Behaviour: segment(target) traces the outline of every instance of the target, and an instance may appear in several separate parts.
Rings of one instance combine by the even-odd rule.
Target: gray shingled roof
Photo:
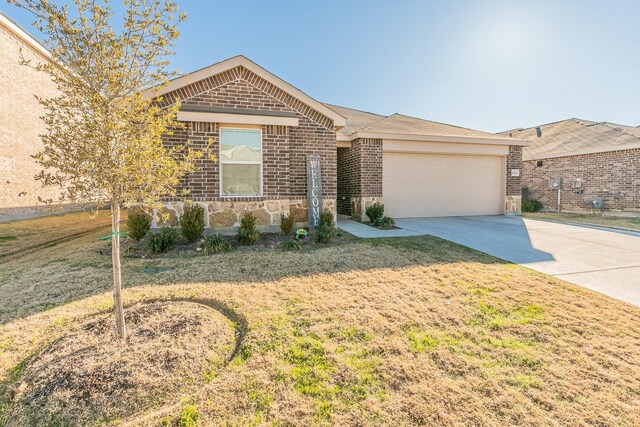
[[[640,128],[633,127],[604,122],[596,122],[574,118],[525,129],[517,129],[501,132],[500,135],[508,136],[531,141],[530,145],[523,148],[523,160],[530,160],[590,153],[604,152],[636,148],[640,148]],[[541,133],[540,137],[537,136],[537,128],[540,128]]]
[[[470,129],[398,114],[386,116],[329,104],[324,104],[347,119],[347,126],[337,132],[340,134],[350,135],[358,131],[366,132],[379,133],[422,135],[467,136],[473,137],[496,138],[495,134]]]
[[[324,105],[347,119],[347,125],[338,131],[337,134],[349,135],[364,127],[365,127],[372,123],[386,118],[386,116],[376,114],[354,109],[333,105],[325,103]]]

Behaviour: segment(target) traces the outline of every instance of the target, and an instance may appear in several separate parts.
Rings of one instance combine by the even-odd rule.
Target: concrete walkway
[[[505,260],[510,261],[608,295],[633,304],[640,306],[640,233],[582,226],[505,216],[484,217],[424,218],[400,219],[396,221],[398,226],[409,231],[436,236],[462,244]]]
[[[424,235],[425,233],[400,228],[389,230],[381,230],[353,220],[346,216],[342,215],[338,215],[337,224],[338,228],[356,236],[362,238],[373,238],[396,237],[402,237]]]

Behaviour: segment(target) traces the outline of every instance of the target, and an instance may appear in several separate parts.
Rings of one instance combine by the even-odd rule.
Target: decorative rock
[[[256,218],[258,226],[259,225],[271,225],[271,215],[264,209],[259,209],[252,211],[252,212]]]
[[[238,218],[236,213],[230,209],[220,211],[211,213],[209,219],[211,227],[233,227],[236,223]]]

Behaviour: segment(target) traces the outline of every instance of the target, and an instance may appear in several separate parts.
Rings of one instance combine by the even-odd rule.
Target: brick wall
[[[382,197],[382,139],[361,138],[352,141],[352,147],[338,148],[337,153],[337,174],[338,178],[337,201],[338,212],[347,215],[352,215],[352,198],[371,198]]]
[[[594,196],[604,197],[605,211],[621,213],[640,213],[640,149],[635,149],[564,157],[541,159],[542,166],[537,166],[537,160],[528,160],[523,162],[523,187],[528,188],[529,198],[540,200],[547,209],[557,210],[557,190],[547,188],[549,178],[563,178],[563,188],[561,194],[561,209],[571,211],[590,210],[585,203]],[[582,188],[572,188],[573,183],[580,178]]]
[[[510,146],[506,162],[507,163],[506,178],[506,196],[520,196],[522,192],[522,176],[523,172],[522,153],[522,146]],[[520,176],[512,176],[511,171],[512,169],[516,169],[520,170]]]
[[[290,112],[295,114],[299,121],[298,127],[277,126],[262,126],[263,138],[263,196],[235,198],[239,201],[260,200],[307,199],[306,158],[308,154],[316,154],[320,156],[323,175],[323,199],[336,200],[336,135],[333,129],[333,122],[242,67],[233,70],[191,85],[165,96],[165,100],[175,100],[177,96],[191,96],[182,100],[183,105],[215,106],[219,107]],[[219,163],[202,158],[199,165],[202,170],[185,178],[180,187],[190,189],[192,200],[199,202],[220,200]],[[210,137],[215,140],[214,153],[219,154],[219,125],[215,123],[194,123],[187,123],[185,129],[176,131],[172,136],[165,137],[165,142],[169,145],[190,140],[196,147],[206,145]],[[217,84],[221,86],[209,87]]]
[[[2,130],[0,138],[0,218],[11,219],[30,215],[39,211],[45,207],[38,207],[38,196],[45,198],[58,198],[60,192],[53,188],[43,189],[40,182],[35,180],[34,176],[40,169],[31,156],[43,148],[39,135],[45,132],[45,127],[40,118],[44,112],[34,96],[51,97],[56,94],[55,85],[45,73],[37,72],[33,68],[20,64],[20,48],[24,57],[34,63],[43,62],[44,58],[21,39],[16,37],[12,32],[0,25],[0,126]]]

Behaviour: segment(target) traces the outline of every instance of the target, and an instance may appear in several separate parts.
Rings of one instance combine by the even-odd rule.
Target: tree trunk
[[[119,203],[114,199],[111,204],[112,216],[112,254],[113,276],[113,282],[114,286],[113,291],[115,311],[117,331],[120,338],[125,340],[126,336],[126,331],[122,297],[121,278],[120,251],[120,237],[119,233],[120,225],[120,208]]]

